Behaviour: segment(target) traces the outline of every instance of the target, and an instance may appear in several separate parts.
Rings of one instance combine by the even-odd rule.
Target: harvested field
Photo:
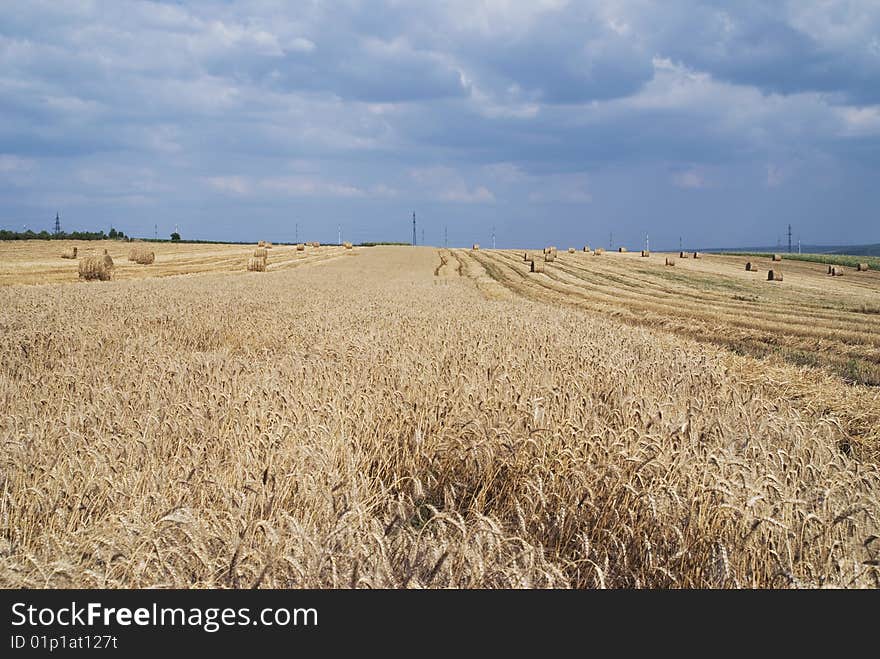
[[[59,253],[77,248],[78,257],[102,255],[105,248],[114,260],[113,280],[118,280],[241,271],[248,258],[252,257],[256,248],[251,245],[198,244],[180,243],[130,243],[122,241],[34,241],[0,241],[0,287],[13,284],[28,284],[72,282],[78,279],[77,262],[58,259]],[[271,249],[271,260],[269,270],[285,269],[333,259],[343,255],[345,251],[342,246],[322,247],[298,253],[296,245],[274,245]],[[147,269],[128,258],[135,247],[155,253],[155,262]]]
[[[868,364],[880,347],[880,313],[874,309],[880,273],[830,279],[820,265],[787,263],[782,287],[744,273],[742,258],[707,256],[665,268],[663,260],[612,252],[600,260],[562,252],[543,274],[532,275],[521,251],[392,247],[358,249],[354,258],[334,258],[251,277],[241,266],[254,247],[224,246],[234,269],[195,276],[121,278],[99,283],[0,286],[2,432],[0,586],[97,587],[867,587],[879,586],[880,476],[877,432],[880,388],[847,382],[831,358],[860,354]],[[746,346],[772,336],[780,347],[811,348],[824,362],[799,365],[771,351],[758,357]],[[312,253],[276,245],[271,256],[304,264]],[[175,261],[157,245],[156,271]],[[54,244],[49,267],[60,262]]]

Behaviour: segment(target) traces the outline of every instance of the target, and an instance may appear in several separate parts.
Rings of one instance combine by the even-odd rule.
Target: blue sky
[[[57,210],[66,229],[117,228],[136,236],[168,235],[177,224],[185,238],[293,241],[294,237],[335,242],[340,224],[346,240],[410,240],[413,210],[429,244],[442,244],[446,230],[450,245],[490,244],[493,225],[499,247],[609,243],[640,247],[647,233],[654,247],[748,245],[774,245],[789,224],[804,243],[880,243],[880,5],[876,1],[768,2],[601,1],[289,2],[268,0],[171,2],[6,0],[0,19],[0,228],[50,229]]]

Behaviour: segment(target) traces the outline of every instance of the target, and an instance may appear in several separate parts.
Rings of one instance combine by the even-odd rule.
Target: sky
[[[414,211],[419,244],[461,246],[476,243],[501,247],[644,245],[647,236],[653,249],[776,245],[791,223],[795,242],[837,245],[880,242],[880,6],[876,0],[753,1],[501,0],[288,2],[279,0],[136,2],[128,0],[4,0],[0,21],[0,228],[50,230],[59,211],[64,230],[118,229],[137,237],[167,236],[177,227],[184,238],[221,240],[338,241],[411,241]]]

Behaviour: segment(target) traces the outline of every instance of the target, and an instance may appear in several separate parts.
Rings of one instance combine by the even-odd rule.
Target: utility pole
[[[412,221],[413,225],[412,244],[415,247],[417,243],[416,238],[416,215],[414,211],[413,213],[413,217]]]
[[[492,231],[492,246],[493,250],[496,249],[496,242],[495,227],[493,224]]]
[[[342,237],[341,224],[338,224],[338,245],[342,245]]]
[[[646,242],[645,244],[647,253],[648,252],[650,252],[649,243],[649,237],[647,233],[646,234]]]
[[[792,253],[792,228],[790,222],[788,225],[788,253]]]
[[[680,252],[684,251],[683,250],[682,243],[682,237],[679,238],[679,242]]]
[[[298,223],[299,222],[295,223],[295,242],[298,243]]]
[[[421,231],[422,245],[425,245],[425,231],[424,226]]]
[[[801,254],[801,241],[802,240],[798,239],[798,254]]]

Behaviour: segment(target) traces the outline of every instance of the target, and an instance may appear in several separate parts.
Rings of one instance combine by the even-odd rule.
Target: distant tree
[[[115,228],[111,227],[108,236],[111,239],[116,239],[117,237],[117,232]]]
[[[181,237],[179,233],[174,231],[171,235],[171,240],[174,241],[180,241]]]

